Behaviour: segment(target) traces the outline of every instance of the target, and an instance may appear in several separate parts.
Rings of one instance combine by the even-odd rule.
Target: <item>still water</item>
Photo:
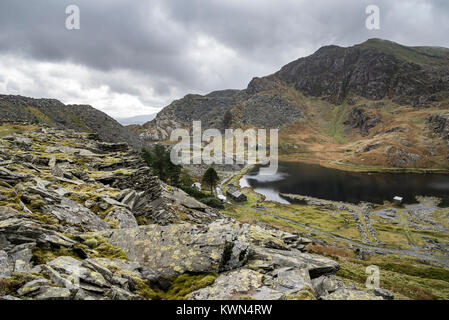
[[[257,192],[266,196],[267,200],[276,201],[282,203],[289,203],[284,199],[278,193],[290,193],[330,200],[357,203],[364,201],[375,203],[382,203],[386,200],[391,201],[394,196],[402,196],[406,203],[414,203],[416,195],[429,196],[435,196],[443,199],[442,205],[449,206],[449,175],[439,174],[395,174],[387,173],[373,174],[348,172],[309,164],[285,162],[280,162],[278,171],[276,175],[268,176],[259,175],[259,167],[256,167],[240,180],[240,187],[249,186]]]

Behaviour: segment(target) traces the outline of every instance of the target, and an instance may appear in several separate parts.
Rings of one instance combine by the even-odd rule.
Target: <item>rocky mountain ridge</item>
[[[9,122],[13,123],[22,122],[44,125],[61,129],[72,129],[83,132],[96,133],[103,141],[116,142],[126,142],[132,146],[139,149],[142,145],[141,141],[131,132],[122,126],[115,120],[104,113],[88,105],[66,105],[55,99],[37,99],[20,96],[8,95],[0,95],[0,122],[5,123]]]
[[[337,163],[355,167],[368,166],[408,168],[447,168],[448,147],[439,131],[438,125],[433,126],[426,119],[444,118],[449,106],[449,49],[429,47],[409,47],[385,40],[373,39],[352,47],[325,46],[310,56],[291,62],[272,75],[251,80],[246,89],[217,91],[204,96],[190,95],[174,102],[159,112],[155,119],[141,126],[130,127],[145,142],[166,141],[174,128],[189,128],[194,120],[201,120],[203,129],[212,128],[279,128],[281,159],[292,161],[302,160],[333,166]]]
[[[98,141],[98,135],[29,125],[4,125],[0,142],[0,300],[28,299],[43,300],[79,300],[182,299],[373,299],[392,298],[383,291],[366,292],[344,283],[334,275],[339,269],[339,264],[331,259],[307,252],[306,245],[312,241],[299,235],[255,225],[241,224],[202,204],[175,187],[165,185],[153,176],[138,154],[124,143],[109,143]],[[11,134],[4,135],[5,126],[11,130]]]
[[[226,111],[232,111],[237,124],[269,128],[282,126],[303,118],[300,106],[290,104],[281,92],[285,89],[291,88],[307,96],[321,97],[335,104],[341,104],[347,97],[358,96],[371,100],[394,99],[399,103],[420,107],[432,102],[447,99],[449,90],[449,56],[445,50],[428,47],[407,47],[388,41],[377,39],[372,39],[362,44],[346,48],[335,46],[325,46],[310,56],[296,60],[284,66],[277,72],[264,78],[254,78],[245,90],[226,90],[213,92],[205,96],[189,95],[172,103],[161,111],[156,118],[140,127],[136,126],[132,130],[140,135],[143,140],[154,141],[167,139],[172,129],[188,125],[194,120],[201,120],[205,128],[214,128],[223,129],[223,118]],[[404,55],[401,51],[412,52],[411,57]],[[271,117],[265,117],[268,111]]]

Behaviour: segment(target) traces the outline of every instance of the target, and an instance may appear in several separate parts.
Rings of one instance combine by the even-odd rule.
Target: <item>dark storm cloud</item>
[[[28,81],[11,80],[3,85],[16,93],[21,91],[48,96],[49,87],[56,95],[58,82],[54,78],[79,80],[80,84],[60,94],[76,100],[83,90],[91,90],[93,97],[102,86],[107,86],[103,94],[130,95],[146,105],[153,102],[158,107],[189,92],[203,93],[216,89],[245,87],[252,76],[262,76],[273,72],[292,60],[314,52],[321,46],[331,44],[352,45],[373,37],[380,37],[410,45],[432,45],[449,47],[448,31],[449,3],[445,0],[424,1],[412,0],[349,0],[345,1],[263,0],[167,0],[132,1],[112,0],[44,0],[40,1],[18,0],[1,0],[0,5],[0,54],[12,56],[27,62],[32,70],[37,63],[67,64],[76,65],[87,69],[75,75],[68,74],[63,66],[59,72],[52,69],[45,81],[21,68],[21,73]],[[381,29],[373,32],[365,28],[365,7],[370,4],[379,5],[381,12]],[[65,29],[66,7],[72,4],[78,5],[81,11],[81,30],[69,31]],[[37,82],[39,88],[25,89]]]

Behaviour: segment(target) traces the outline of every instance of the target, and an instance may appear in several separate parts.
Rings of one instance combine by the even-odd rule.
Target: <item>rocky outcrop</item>
[[[122,249],[127,255],[130,260],[152,269],[166,277],[187,272],[197,273],[204,272],[220,272],[237,268],[246,262],[249,252],[249,241],[247,237],[246,226],[219,220],[208,225],[174,224],[164,226],[156,225],[144,226],[132,229],[112,230],[100,234],[111,244]]]
[[[372,39],[362,44],[348,48],[344,48],[336,46],[327,46],[320,49],[311,56],[299,59],[283,67],[275,76],[289,84],[293,85],[296,89],[308,95],[317,96],[326,96],[335,103],[340,103],[350,94],[355,94],[373,100],[379,100],[385,97],[397,97],[404,103],[411,103],[425,96],[448,91],[447,81],[448,71],[444,68],[437,69],[433,66],[441,62],[441,57],[435,56],[433,60],[428,58],[427,52],[402,46],[395,43],[378,39]],[[412,59],[401,54],[405,50],[413,51],[416,55]]]
[[[0,140],[0,300],[30,299],[37,300],[126,300],[182,298],[199,299],[323,299],[341,289],[355,296],[354,290],[347,286],[341,287],[339,280],[333,276],[340,268],[336,261],[314,254],[307,253],[306,246],[313,241],[299,235],[257,225],[241,224],[189,196],[182,190],[165,184],[154,177],[135,151],[121,143],[107,143],[96,140],[97,135],[23,125],[22,130]],[[183,282],[176,279],[192,279],[181,291],[175,286]],[[366,298],[376,297],[367,293]],[[169,295],[176,290],[177,296]]]
[[[410,110],[402,110],[399,105],[410,106],[416,111],[420,108],[447,109],[449,69],[447,49],[431,47],[407,47],[393,42],[376,39],[370,39],[364,43],[351,47],[326,46],[311,55],[289,63],[272,75],[252,79],[245,90],[223,90],[204,95],[188,95],[164,108],[154,120],[131,129],[145,141],[163,141],[168,139],[175,128],[190,129],[194,120],[201,121],[203,129],[214,128],[222,130],[226,127],[239,128],[257,127],[262,128],[281,128],[281,154],[299,153],[303,150],[315,150],[322,136],[324,140],[350,143],[347,137],[352,131],[341,126],[342,122],[360,132],[364,141],[366,136],[376,138],[377,143],[368,142],[373,148],[379,145],[386,146],[392,138],[401,138],[422,119],[416,115],[408,116]],[[353,155],[341,154],[338,160],[360,165],[388,166],[388,156],[369,148]],[[418,152],[409,152],[421,156],[423,160],[418,164],[423,167],[441,167],[448,156],[445,149],[417,143]],[[436,136],[445,137],[446,133],[437,133],[444,121],[428,118]],[[401,166],[416,166],[413,156],[407,160],[404,155],[398,154],[406,162],[391,160]],[[317,154],[314,161],[330,160],[335,161],[334,157]],[[312,134],[318,137],[316,142],[307,137]],[[290,148],[289,144],[294,141],[295,145]]]
[[[363,136],[369,134],[369,129],[373,128],[379,124],[381,120],[377,114],[366,112],[363,108],[357,107],[353,107],[350,111],[347,116],[347,118],[344,124],[352,127],[353,128],[358,128]]]
[[[385,153],[388,160],[389,165],[392,167],[406,167],[417,162],[421,159],[421,156],[408,151],[407,149],[393,146],[389,146],[385,148]]]
[[[340,268],[339,264],[336,262],[327,258],[316,255],[301,252],[295,249],[287,250],[281,250],[263,247],[259,247],[255,246],[249,261],[255,264],[264,265],[265,267],[273,270],[280,267],[289,267],[301,269],[306,269],[309,273],[311,278],[315,278],[327,274],[335,274]]]
[[[239,120],[242,124],[246,125],[247,124],[263,128],[279,128],[290,123],[303,118],[301,110],[276,95],[268,94],[260,94],[253,96],[246,101]]]
[[[426,118],[426,123],[429,129],[435,134],[440,137],[448,143],[448,148],[449,146],[449,113],[444,113],[440,114],[436,114],[430,115]]]
[[[33,123],[63,129],[72,129],[83,132],[96,133],[99,139],[109,142],[124,142],[140,150],[142,144],[134,134],[122,126],[116,121],[104,113],[88,105],[65,105],[59,101],[54,99],[35,99],[26,97],[9,95],[0,95],[0,122],[22,122]]]

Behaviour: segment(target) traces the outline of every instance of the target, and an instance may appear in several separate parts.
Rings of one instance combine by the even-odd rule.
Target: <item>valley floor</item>
[[[366,204],[355,205],[291,195],[281,195],[289,200],[300,200],[305,204],[282,204],[265,200],[263,195],[256,193],[250,188],[243,188],[242,191],[249,199],[244,203],[229,202],[222,212],[238,221],[272,227],[301,235],[315,240],[308,249],[313,252],[331,257],[339,262],[342,268],[337,274],[346,281],[354,282],[359,289],[364,289],[367,276],[365,272],[366,266],[375,265],[379,267],[381,287],[396,293],[398,298],[409,299],[449,299],[449,208],[439,208],[434,198],[421,198],[419,204],[398,207],[391,204],[377,205]],[[229,182],[238,185],[239,180],[246,173],[245,169],[223,183],[223,190]]]

